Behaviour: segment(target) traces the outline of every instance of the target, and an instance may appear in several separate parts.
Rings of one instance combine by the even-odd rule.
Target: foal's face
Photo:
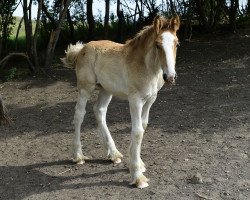
[[[176,17],[169,20],[160,17],[156,17],[154,21],[154,28],[156,33],[155,46],[157,50],[158,54],[159,61],[163,71],[163,79],[167,82],[174,83],[176,78],[175,64],[176,62],[176,56],[178,41],[178,39],[176,35],[176,32],[179,28],[180,22],[179,17]]]
[[[177,50],[178,40],[177,36],[169,31],[164,31],[158,36],[155,42],[156,47],[158,52],[160,64],[161,64],[163,72],[163,77],[166,82],[174,83],[176,76],[175,66],[176,60],[176,54]]]

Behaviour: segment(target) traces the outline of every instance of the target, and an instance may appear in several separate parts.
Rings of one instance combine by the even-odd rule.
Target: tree
[[[34,34],[33,36],[32,29],[32,15],[31,17],[32,11],[32,4],[33,2],[34,1],[30,0],[29,5],[28,4],[27,0],[23,0],[23,12],[24,16],[23,16],[25,28],[26,42],[26,48],[28,56],[31,62],[35,66],[36,70],[39,66],[37,51],[37,41],[38,33],[40,25],[40,19],[41,11],[43,0],[39,0],[38,7],[36,25]]]
[[[172,0],[170,0],[170,7],[172,15],[173,15],[177,12],[174,10],[176,10],[174,6],[174,4]]]
[[[44,68],[49,68],[52,62],[52,61],[54,54],[55,49],[59,36],[61,30],[62,24],[65,18],[68,8],[70,4],[71,0],[61,0],[60,3],[60,7],[59,18],[57,22],[56,21],[56,26],[51,32],[49,42],[47,46]]]
[[[94,20],[92,8],[93,0],[87,0],[87,14],[88,30],[88,38],[89,42],[91,39],[92,41],[94,37],[95,27],[95,20]]]
[[[107,38],[108,36],[109,23],[109,19],[110,5],[110,0],[105,0],[105,12],[104,27],[104,37]]]
[[[74,35],[75,29],[74,31],[74,26],[70,13],[69,8],[67,11],[67,21],[69,26],[70,34],[71,41],[74,42],[75,38],[74,40]]]
[[[221,19],[223,15],[225,15],[226,9],[225,11],[226,5],[226,1],[224,0],[212,0],[208,1],[202,0],[198,0],[196,1],[192,1],[193,5],[193,6],[195,9],[196,13],[195,13],[199,18],[200,23],[206,31],[211,31],[215,30]]]
[[[58,8],[58,20],[53,17],[55,16],[50,15],[43,0],[38,0],[38,8],[35,28],[34,35],[32,32],[32,21],[31,17],[32,9],[32,5],[33,1],[31,0],[30,1],[28,6],[27,1],[28,0],[23,0],[23,7],[24,19],[26,38],[26,47],[29,59],[33,64],[35,66],[35,70],[37,70],[42,66],[45,68],[49,68],[52,62],[52,61],[54,54],[55,47],[60,33],[62,24],[65,18],[70,2],[70,0],[59,0],[54,3],[57,4]],[[39,61],[37,53],[37,41],[38,35],[40,28],[41,13],[42,9],[51,21],[53,26],[51,31],[50,36],[45,55],[45,59]]]
[[[121,9],[121,5],[120,0],[117,0],[117,11],[118,23],[117,38],[118,42],[121,42],[123,38],[124,20],[125,22],[123,11]]]
[[[239,0],[230,0],[231,5],[230,3],[229,16],[229,22],[231,30],[234,32],[236,31],[236,20],[237,14],[239,7]]]
[[[5,56],[7,48],[7,41],[11,33],[15,18],[13,17],[13,13],[15,10],[17,6],[20,2],[17,5],[16,0],[7,0],[5,1],[0,1],[0,57],[1,59],[4,55]]]
[[[247,7],[247,16],[250,16],[250,0],[248,0]]]

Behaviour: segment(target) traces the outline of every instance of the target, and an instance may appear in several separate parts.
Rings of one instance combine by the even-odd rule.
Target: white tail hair
[[[66,57],[62,58],[61,59],[61,60],[63,63],[65,67],[74,68],[75,68],[75,66],[78,54],[84,46],[84,44],[80,42],[78,42],[74,45],[70,44],[65,52],[66,53]]]

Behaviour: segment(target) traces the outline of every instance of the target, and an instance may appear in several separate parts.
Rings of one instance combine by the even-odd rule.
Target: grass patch
[[[22,17],[15,17],[15,25],[14,25],[10,36],[9,39],[8,43],[9,51],[13,51],[15,50],[20,51],[24,51],[26,48],[26,39],[25,28],[24,21],[22,21],[20,31],[19,29],[19,34],[16,42],[16,36],[19,24],[20,24],[21,18]],[[34,20],[32,20],[32,26],[33,32],[34,32],[36,24],[36,21]]]
[[[13,28],[12,33],[10,36],[10,39],[16,40],[15,39],[18,27],[20,23],[21,19],[21,17],[15,17],[15,24]],[[21,27],[19,32],[19,36],[20,38],[24,37],[25,39],[25,30],[24,19],[21,24]],[[34,32],[36,24],[36,21],[34,20],[32,20],[32,31]]]

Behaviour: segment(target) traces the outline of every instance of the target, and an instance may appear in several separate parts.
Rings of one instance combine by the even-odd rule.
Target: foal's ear
[[[170,24],[171,22],[171,27],[175,32],[179,29],[180,25],[180,19],[178,15],[176,15],[172,18],[171,19]]]
[[[160,31],[163,25],[163,23],[162,16],[161,18],[158,14],[154,19],[153,23],[154,29],[157,35],[158,34],[159,34]]]

